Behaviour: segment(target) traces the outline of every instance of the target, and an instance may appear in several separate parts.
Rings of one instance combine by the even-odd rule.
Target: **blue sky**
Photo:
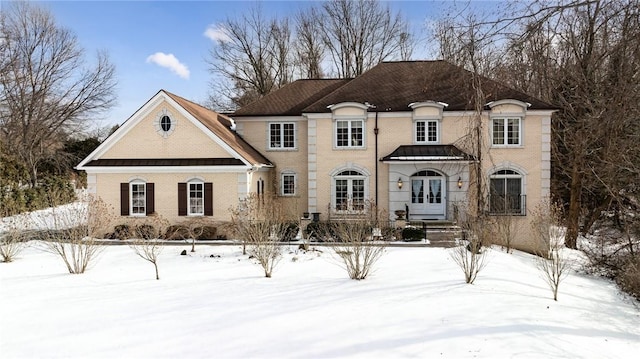
[[[164,89],[196,102],[203,103],[207,98],[212,77],[205,61],[214,42],[204,34],[208,28],[212,28],[229,17],[234,18],[253,5],[252,1],[58,1],[37,2],[52,12],[58,24],[71,30],[76,34],[81,45],[86,50],[89,59],[93,59],[95,51],[102,49],[107,51],[116,68],[118,84],[118,102],[95,127],[100,127],[121,124],[159,90]],[[427,20],[436,17],[441,10],[442,1],[389,1],[390,8],[400,11],[410,22],[415,32],[422,31]],[[277,15],[287,15],[318,3],[310,1],[263,1],[263,9]]]

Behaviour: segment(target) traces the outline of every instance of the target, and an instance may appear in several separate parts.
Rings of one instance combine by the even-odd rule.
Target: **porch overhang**
[[[382,158],[381,161],[385,163],[428,162],[475,162],[475,157],[459,149],[453,145],[403,145],[400,146],[390,154]]]

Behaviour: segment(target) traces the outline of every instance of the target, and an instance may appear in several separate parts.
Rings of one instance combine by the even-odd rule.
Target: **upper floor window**
[[[496,146],[517,146],[522,144],[521,118],[494,118],[492,121],[492,144]]]
[[[296,173],[286,172],[281,174],[281,194],[284,196],[291,196],[297,194],[295,193],[296,181]]]
[[[361,120],[339,120],[335,121],[335,143],[338,148],[364,148],[364,121],[360,119]]]
[[[416,120],[415,123],[415,143],[435,143],[439,142],[438,135],[438,120]]]
[[[137,181],[130,183],[130,209],[129,213],[133,216],[142,216],[146,215],[146,183]]]
[[[295,134],[295,123],[269,123],[269,149],[293,149],[296,147]]]
[[[158,134],[164,138],[166,138],[173,133],[176,127],[177,122],[172,113],[165,108],[163,108],[160,112],[156,114],[156,117],[153,124],[155,129]]]
[[[499,170],[490,175],[490,213],[495,214],[505,214],[526,215],[526,196],[523,189],[523,175],[516,171],[512,170]]]

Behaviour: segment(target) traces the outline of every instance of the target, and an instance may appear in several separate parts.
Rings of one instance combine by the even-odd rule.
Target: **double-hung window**
[[[296,173],[286,172],[281,174],[281,194],[284,196],[292,196],[296,194],[295,190],[296,180]]]
[[[438,132],[438,120],[417,120],[415,123],[415,143],[439,143]]]
[[[204,182],[188,182],[188,215],[204,215]]]
[[[521,118],[494,118],[492,121],[492,144],[496,146],[518,146],[522,144]]]
[[[146,215],[146,183],[142,182],[131,182],[130,185],[130,215],[135,216],[142,216]]]
[[[295,132],[295,123],[291,122],[285,122],[281,123],[269,123],[269,149],[296,149]]]
[[[337,148],[364,148],[364,121],[360,119],[358,120],[337,120],[335,123],[335,143]]]

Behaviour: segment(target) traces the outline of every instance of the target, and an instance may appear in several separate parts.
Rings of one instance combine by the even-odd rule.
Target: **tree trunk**
[[[573,249],[577,249],[577,239],[579,232],[579,225],[581,208],[582,178],[579,172],[580,165],[574,162],[571,175],[571,183],[570,192],[569,209],[567,217],[567,229],[565,237],[565,247]]]
[[[156,262],[154,260],[153,264],[155,269],[156,276],[156,280],[159,280],[160,279],[159,276],[158,266]]]

